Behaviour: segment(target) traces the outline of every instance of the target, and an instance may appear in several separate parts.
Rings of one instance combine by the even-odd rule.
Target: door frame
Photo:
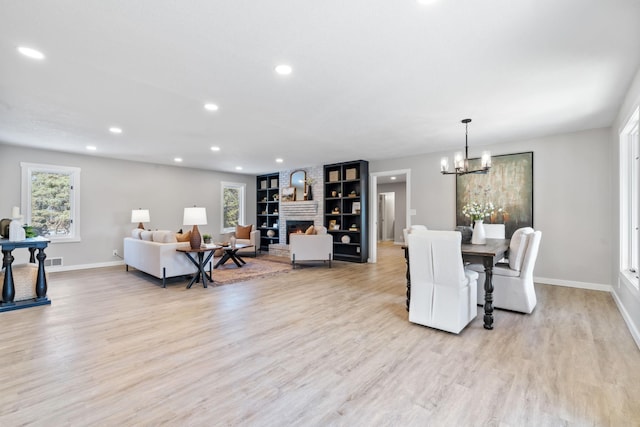
[[[377,224],[378,220],[377,205],[378,201],[377,197],[378,177],[383,176],[406,175],[405,195],[406,203],[406,227],[410,227],[411,223],[411,169],[394,170],[375,172],[370,172],[369,177],[369,188],[371,196],[369,203],[369,212],[371,212],[369,223],[369,254],[368,263],[377,263]]]

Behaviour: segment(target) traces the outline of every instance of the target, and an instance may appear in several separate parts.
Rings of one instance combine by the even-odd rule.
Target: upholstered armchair
[[[245,249],[238,250],[238,255],[250,255],[257,256],[257,252],[259,248],[260,244],[260,230],[254,230],[253,225],[241,226],[243,225],[237,225],[235,231],[228,234],[225,240],[229,240],[231,236],[236,237],[236,244],[245,244],[253,246]]]
[[[333,257],[333,236],[329,234],[324,226],[311,226],[306,233],[292,233],[289,237],[289,248],[292,267],[295,268],[296,263],[302,261],[328,261],[330,268]]]
[[[533,279],[533,273],[541,239],[541,231],[535,231],[529,227],[516,230],[511,238],[508,264],[499,264],[493,268],[492,284],[494,289],[493,294],[493,307],[525,313],[531,313],[536,306],[537,301]],[[484,268],[481,264],[473,264],[466,267],[479,273],[478,283],[477,300],[480,304],[485,301],[484,283],[485,279]]]
[[[423,231],[416,233],[410,233],[408,236],[411,283],[411,294],[409,312],[409,321],[415,323],[443,330],[457,334],[476,317],[478,309],[476,303],[478,273],[464,270],[461,253],[461,233],[454,231]]]

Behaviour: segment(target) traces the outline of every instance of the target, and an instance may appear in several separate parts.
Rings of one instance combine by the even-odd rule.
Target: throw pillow
[[[141,240],[150,241],[152,241],[153,232],[144,230],[144,231],[141,232],[140,236]]]
[[[141,233],[145,230],[138,228],[136,228],[132,230],[131,236],[135,239],[141,239]]]
[[[236,239],[250,239],[250,234],[252,230],[253,225],[244,226],[240,225],[237,225],[235,235]]]
[[[185,233],[180,233],[176,234],[176,238],[178,242],[189,242],[190,240],[191,234],[191,230],[190,230]]]
[[[152,238],[154,242],[163,243],[173,243],[177,242],[176,236],[175,235],[172,231],[166,230],[158,230],[153,232],[153,234]]]
[[[516,230],[513,234],[511,238],[509,252],[509,265],[512,270],[520,271],[521,269],[528,241],[527,236],[535,231],[530,227],[525,227]]]
[[[322,226],[315,226],[314,229],[316,233],[314,233],[320,235],[327,234],[327,230],[326,227]]]
[[[306,235],[312,235],[316,234],[316,232],[314,226],[315,225],[310,225],[305,232]]]

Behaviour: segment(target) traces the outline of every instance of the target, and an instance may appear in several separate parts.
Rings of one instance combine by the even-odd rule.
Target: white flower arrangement
[[[491,215],[495,208],[492,202],[487,202],[483,204],[475,202],[466,204],[462,209],[463,216],[470,218],[474,221],[478,220],[482,220],[486,217]]]

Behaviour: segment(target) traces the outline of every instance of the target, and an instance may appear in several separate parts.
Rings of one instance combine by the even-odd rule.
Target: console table
[[[3,266],[5,270],[2,293],[2,300],[0,303],[0,312],[51,304],[51,302],[47,297],[47,285],[44,265],[44,261],[46,257],[44,250],[48,245],[50,241],[44,237],[26,238],[21,241],[11,241],[8,239],[0,239],[0,245],[3,256]],[[25,248],[29,250],[31,254],[30,261],[34,262],[34,255],[37,250],[38,270],[35,286],[36,298],[14,302],[15,292],[12,267],[13,259],[12,251],[17,248]]]

